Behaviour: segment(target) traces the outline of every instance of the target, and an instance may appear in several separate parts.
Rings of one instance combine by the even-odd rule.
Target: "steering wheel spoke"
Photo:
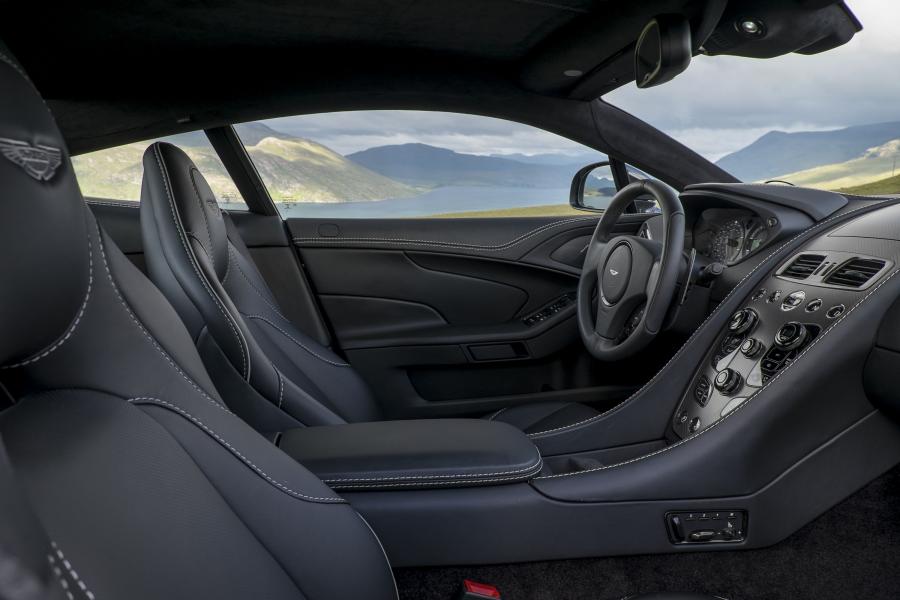
[[[626,186],[614,198],[598,224],[587,250],[578,289],[578,322],[580,334],[592,355],[601,360],[613,360],[634,354],[652,340],[658,332],[674,295],[684,244],[684,213],[677,196],[668,188],[654,181],[641,181]],[[650,193],[659,202],[665,222],[664,237],[660,242],[633,236],[612,236],[614,226],[625,209],[638,197]]]

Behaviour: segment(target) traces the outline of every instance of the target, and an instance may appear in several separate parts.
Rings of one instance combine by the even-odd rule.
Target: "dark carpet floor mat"
[[[400,569],[396,572],[401,600],[452,600],[465,577],[498,586],[504,600],[594,600],[617,599],[630,594],[657,591],[688,591],[720,595],[733,600],[830,599],[900,599],[900,470],[898,466],[777,545],[761,550],[714,552],[585,559],[494,566]]]

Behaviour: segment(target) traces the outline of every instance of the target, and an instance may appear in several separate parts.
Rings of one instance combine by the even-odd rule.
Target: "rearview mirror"
[[[669,81],[688,68],[692,57],[690,24],[686,18],[680,15],[660,15],[649,22],[639,36],[635,51],[635,71],[636,83],[639,88],[653,87]]]
[[[605,210],[617,192],[617,188],[612,170],[609,162],[605,161],[588,165],[579,170],[573,179],[570,191],[570,205],[578,210],[597,211]]]

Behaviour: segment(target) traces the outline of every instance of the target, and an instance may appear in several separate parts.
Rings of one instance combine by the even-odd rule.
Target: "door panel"
[[[389,417],[422,417],[482,414],[511,404],[550,400],[586,401],[601,407],[619,400],[646,374],[647,358],[609,365],[597,363],[584,351],[575,323],[574,297],[583,253],[599,217],[592,215],[562,219],[417,219],[337,220],[289,219],[288,228],[341,348],[374,390]],[[618,227],[622,233],[635,233],[646,216],[636,215],[624,218]],[[551,306],[544,319],[528,319]]]

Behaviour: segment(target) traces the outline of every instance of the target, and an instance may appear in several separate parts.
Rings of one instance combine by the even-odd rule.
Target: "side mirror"
[[[609,161],[605,161],[588,165],[579,170],[573,179],[570,191],[570,205],[578,210],[593,211],[601,211],[606,209],[618,190]]]
[[[687,69],[692,57],[690,24],[683,15],[660,15],[649,22],[642,31],[636,43],[635,56],[635,75],[637,88],[647,88],[666,83]]]

